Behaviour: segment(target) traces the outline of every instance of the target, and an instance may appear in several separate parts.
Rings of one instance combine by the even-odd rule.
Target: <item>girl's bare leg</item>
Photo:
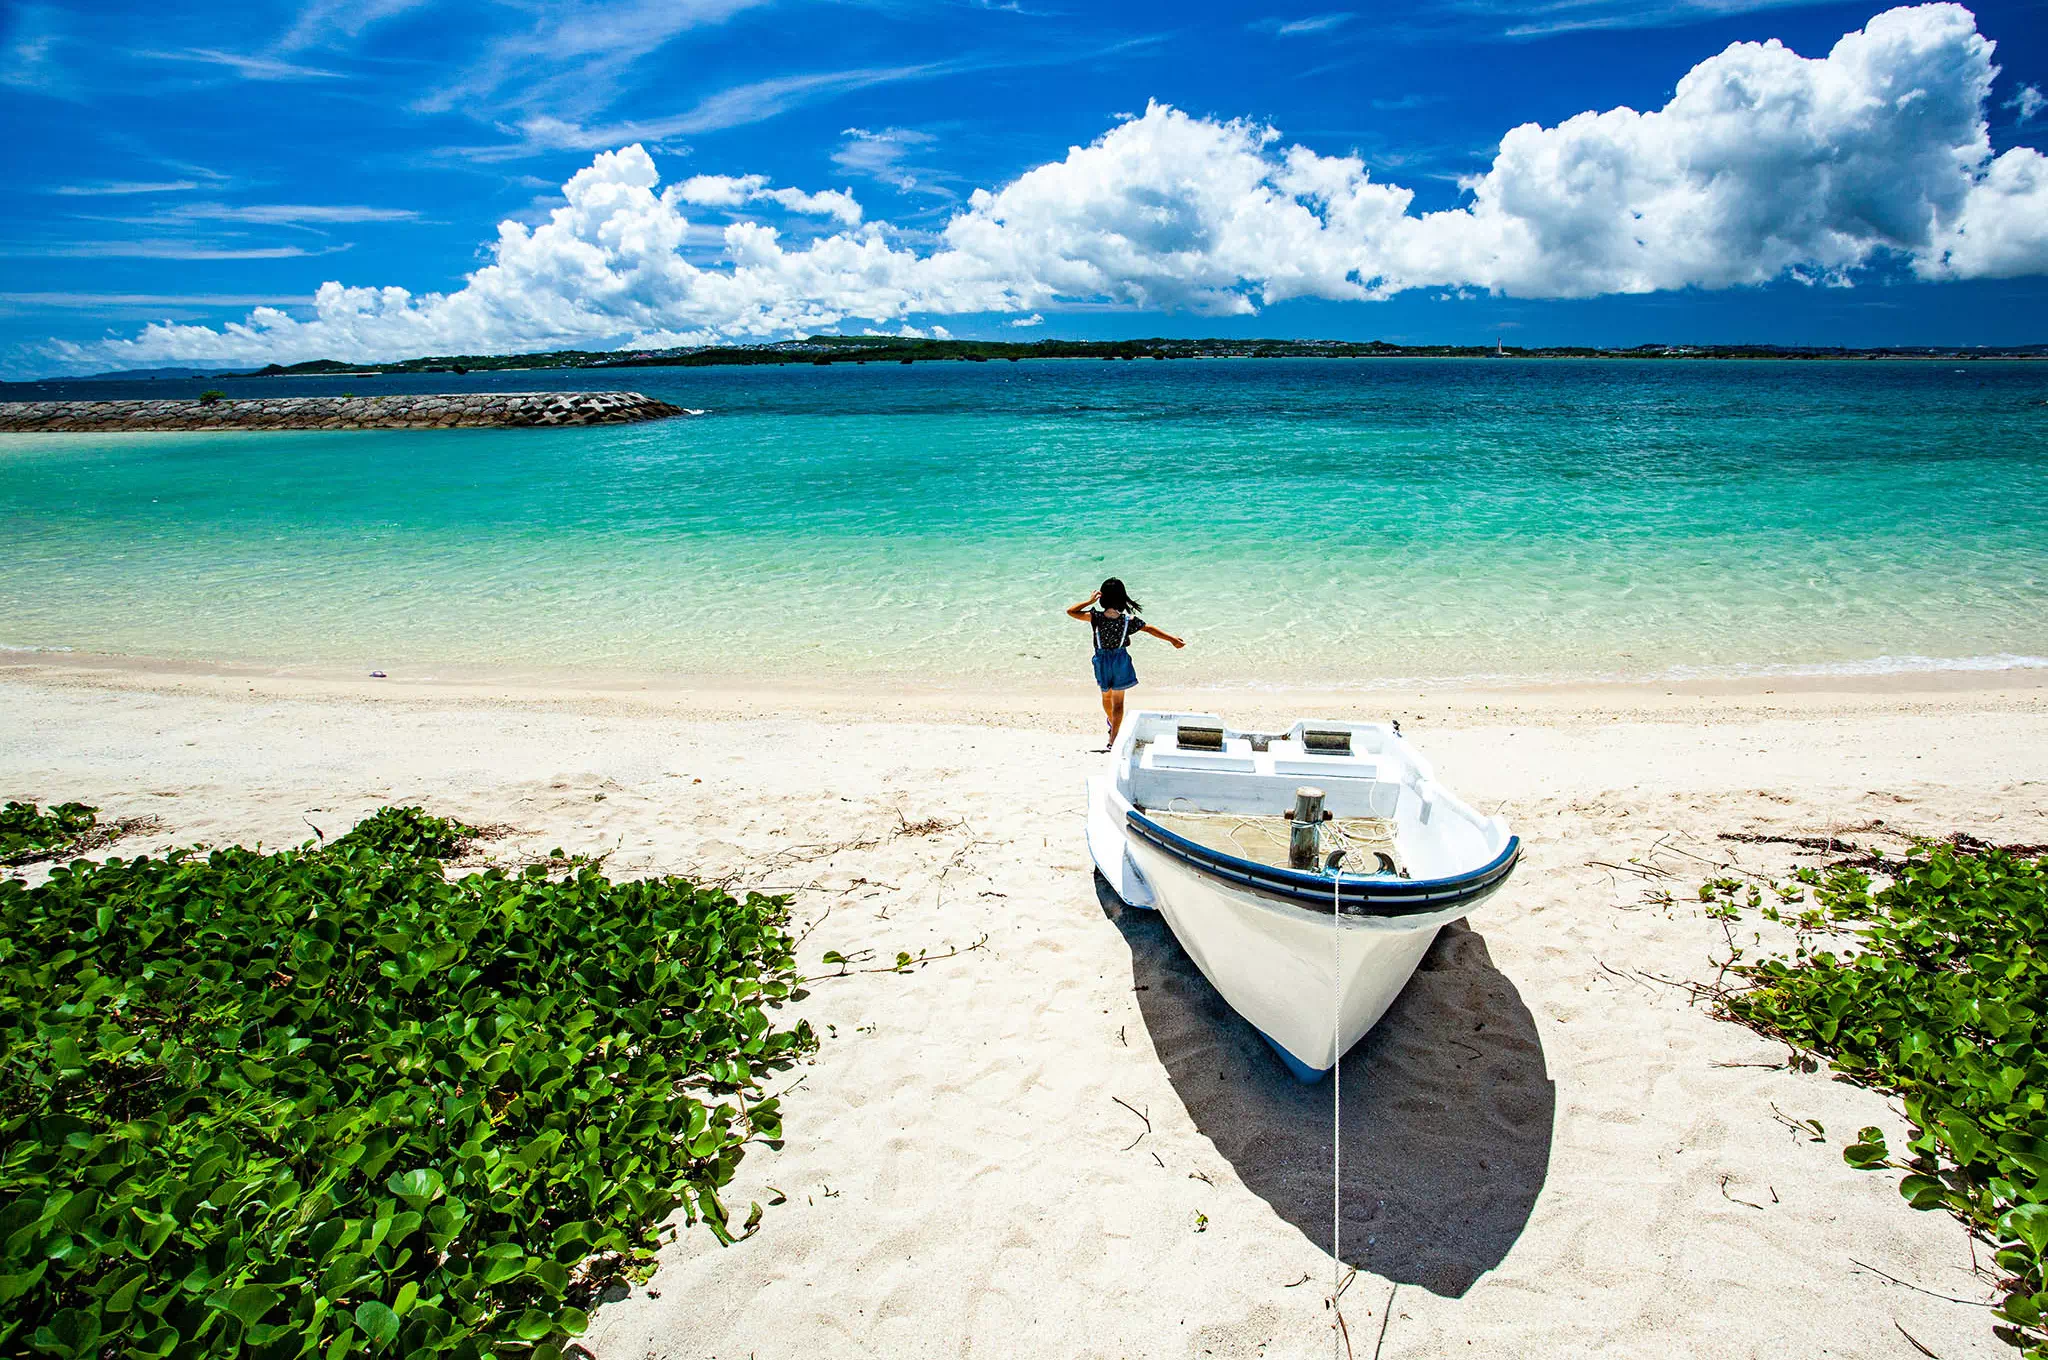
[[[1120,730],[1124,716],[1125,692],[1119,690],[1106,692],[1105,697],[1111,731],[1110,739],[1113,746],[1117,734]]]

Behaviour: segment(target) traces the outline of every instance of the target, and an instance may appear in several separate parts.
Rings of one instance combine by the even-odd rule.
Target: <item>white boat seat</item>
[[[1142,757],[1140,769],[1177,770],[1250,773],[1256,768],[1250,741],[1241,737],[1225,741],[1223,751],[1181,748],[1177,742],[1156,741],[1149,746]]]
[[[1379,778],[1377,763],[1346,755],[1275,755],[1272,768],[1275,775],[1341,778],[1372,780]]]

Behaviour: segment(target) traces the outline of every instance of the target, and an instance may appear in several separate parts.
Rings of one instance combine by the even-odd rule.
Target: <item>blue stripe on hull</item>
[[[1256,1031],[1281,1060],[1290,1074],[1298,1081],[1306,1085],[1318,1084],[1327,1075],[1328,1069],[1314,1068],[1303,1062],[1263,1031]]]
[[[1505,882],[1518,860],[1520,840],[1512,835],[1495,859],[1465,874],[1447,878],[1424,880],[1353,877],[1334,879],[1315,872],[1279,868],[1223,852],[1169,830],[1136,809],[1126,814],[1127,828],[1151,845],[1202,873],[1244,888],[1328,913],[1339,903],[1346,916],[1395,917],[1430,913],[1483,900]]]

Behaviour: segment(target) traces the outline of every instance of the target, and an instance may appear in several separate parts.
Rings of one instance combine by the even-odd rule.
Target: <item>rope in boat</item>
[[[1318,852],[1321,848],[1321,835],[1327,831],[1339,841],[1339,848],[1324,864],[1332,879],[1332,913],[1336,975],[1333,987],[1333,1045],[1336,1049],[1332,1067],[1333,1112],[1332,1117],[1332,1233],[1333,1285],[1330,1305],[1334,1315],[1333,1354],[1342,1360],[1350,1355],[1348,1332],[1341,1313],[1341,1296],[1347,1283],[1341,1252],[1341,1068],[1342,1048],[1343,929],[1341,903],[1342,861],[1361,850],[1379,855],[1373,840],[1355,840],[1348,834],[1341,819],[1331,819],[1319,825]],[[1383,1344],[1395,1293],[1391,1291],[1385,1304],[1380,1339]],[[1390,819],[1357,819],[1388,823],[1389,831],[1384,844],[1395,845]],[[1407,870],[1393,864],[1392,871],[1407,878]],[[1375,871],[1362,877],[1387,872],[1375,865]]]
[[[1231,813],[1222,813],[1194,807],[1182,808],[1175,805],[1192,801],[1182,794],[1169,800],[1166,810],[1170,815],[1191,820],[1208,819],[1219,821],[1229,820],[1232,824],[1224,834],[1246,857],[1250,857],[1250,849],[1238,837],[1238,832],[1248,826],[1256,830],[1265,829],[1255,816]]]
[[[1361,876],[1372,877],[1374,872],[1407,876],[1394,857],[1398,850],[1394,819],[1369,815],[1327,820],[1320,825],[1319,833],[1335,836],[1348,857],[1361,863],[1384,859],[1386,866]],[[1247,858],[1258,859],[1254,847],[1246,844],[1239,834],[1248,830],[1272,842],[1266,848],[1274,851],[1284,848],[1284,832],[1273,823],[1286,821],[1286,817],[1213,811],[1195,806],[1186,795],[1175,795],[1156,814],[1191,821],[1230,823],[1221,834]]]
[[[1343,966],[1342,954],[1343,932],[1341,907],[1342,855],[1341,849],[1328,864],[1332,877],[1332,913],[1335,965],[1333,984],[1333,1080],[1332,1151],[1333,1210],[1332,1233],[1333,1277],[1332,1308],[1334,1315],[1333,1353],[1341,1355],[1347,1338],[1341,1312],[1342,1277],[1341,1236],[1341,1057]],[[1340,840],[1347,840],[1340,826],[1336,833]]]
[[[1341,1297],[1346,1285],[1345,1267],[1341,1254],[1342,1179],[1341,1174],[1341,1087],[1343,964],[1342,863],[1355,853],[1379,854],[1372,839],[1353,840],[1341,820],[1331,818],[1318,826],[1318,852],[1324,832],[1334,836],[1339,847],[1324,863],[1332,883],[1332,916],[1335,974],[1333,983],[1332,1146],[1332,1231],[1333,1285],[1330,1305],[1334,1315],[1333,1353],[1341,1360],[1349,1355],[1348,1332],[1341,1313]],[[1392,827],[1383,844],[1393,845]]]
[[[1332,994],[1332,1270],[1333,1354],[1342,1360],[1348,1349],[1348,1332],[1341,1313],[1341,1296],[1345,1287],[1344,1264],[1341,1252],[1342,1176],[1341,1068],[1342,1046],[1343,948],[1344,935],[1341,890],[1344,872],[1340,864],[1354,852],[1388,858],[1372,848],[1376,844],[1396,845],[1390,819],[1362,819],[1388,826],[1384,840],[1353,838],[1341,820],[1332,818],[1317,825],[1319,856],[1324,835],[1332,836],[1339,846],[1323,865],[1331,880],[1334,972]],[[1168,801],[1166,812],[1177,817],[1232,822],[1226,836],[1241,849],[1247,849],[1235,834],[1247,825],[1266,832],[1271,829],[1254,817],[1175,805],[1191,800],[1179,796]]]
[[[1331,880],[1334,972],[1332,994],[1332,1270],[1333,1354],[1343,1360],[1348,1350],[1348,1332],[1341,1313],[1341,1296],[1345,1287],[1344,1264],[1341,1253],[1342,1163],[1341,1089],[1343,964],[1342,862],[1354,852],[1371,855],[1388,862],[1390,871],[1406,876],[1393,859],[1372,848],[1379,843],[1398,849],[1391,818],[1359,818],[1387,827],[1384,839],[1353,838],[1340,819],[1331,818],[1317,825],[1319,856],[1324,835],[1332,836],[1339,846],[1323,865]],[[1177,817],[1232,822],[1226,836],[1242,850],[1246,848],[1236,834],[1247,825],[1263,831],[1271,830],[1255,817],[1175,805],[1191,801],[1179,795],[1168,802],[1166,812]]]

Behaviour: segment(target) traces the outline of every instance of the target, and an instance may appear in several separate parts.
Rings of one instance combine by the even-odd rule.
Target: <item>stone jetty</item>
[[[0,403],[0,432],[74,431],[78,432],[320,430],[565,427],[641,422],[686,414],[683,408],[633,392],[501,392],[378,396],[222,398],[206,403],[195,399],[16,402]]]

